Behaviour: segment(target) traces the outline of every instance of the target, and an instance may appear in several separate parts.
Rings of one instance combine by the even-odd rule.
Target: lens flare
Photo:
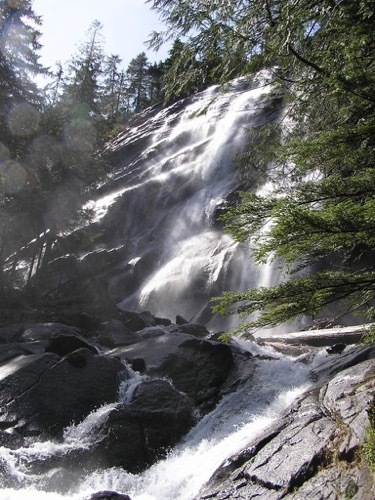
[[[26,185],[28,176],[26,170],[17,162],[13,160],[8,160],[0,164],[0,178],[3,190],[7,193],[15,193],[19,191]]]
[[[10,112],[8,118],[8,126],[13,135],[24,137],[30,136],[38,130],[40,122],[40,114],[31,104],[27,103],[21,103],[15,105]]]
[[[79,118],[72,121],[65,126],[64,135],[65,142],[68,147],[74,150],[81,152],[92,152],[94,147],[95,141],[95,131],[93,127],[89,121]]]

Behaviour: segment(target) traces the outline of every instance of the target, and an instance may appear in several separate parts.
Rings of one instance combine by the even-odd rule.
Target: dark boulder
[[[187,394],[195,404],[211,407],[217,403],[219,396],[219,389],[226,379],[233,364],[233,358],[231,348],[227,345],[218,342],[205,340],[183,333],[170,333],[167,335],[159,336],[128,347],[113,350],[108,354],[131,362],[135,359],[143,359],[146,367],[145,373],[151,376],[170,378],[177,390]]]
[[[139,331],[138,334],[139,335],[145,340],[152,338],[157,337],[164,335],[168,333],[168,331],[165,327],[159,326],[150,326],[152,327],[147,327]]]
[[[120,318],[125,326],[132,331],[136,332],[150,326],[156,326],[156,320],[149,311],[146,311],[138,313],[129,311],[120,310],[119,313]]]
[[[41,435],[47,438],[53,436],[57,437],[61,436],[63,429],[73,422],[78,422],[94,409],[103,404],[117,400],[119,386],[124,374],[125,369],[122,363],[118,360],[94,354],[89,349],[80,349],[62,358],[52,353],[38,354],[26,356],[19,356],[3,366],[0,375],[0,422],[3,429],[16,432],[22,436]]]
[[[98,351],[97,348],[80,335],[76,333],[67,331],[59,331],[54,333],[50,336],[47,344],[45,348],[45,352],[50,352],[58,355],[62,357],[79,349],[84,348],[88,349],[97,355]]]
[[[188,323],[188,322],[185,318],[180,315],[177,315],[176,318],[176,324],[178,325],[182,325]]]
[[[98,468],[120,467],[132,473],[138,473],[165,456],[169,449],[177,444],[194,424],[193,408],[189,398],[172,387],[170,383],[164,380],[142,381],[129,396],[130,402],[111,405],[105,408],[104,416],[95,426],[94,431],[90,432],[90,442],[86,441],[84,447],[76,447],[66,453],[62,452],[47,461],[35,460],[31,466],[34,472],[39,472],[51,465],[73,471],[79,466],[81,470],[92,471]]]
[[[102,491],[93,494],[88,497],[86,497],[82,500],[131,500],[129,496],[125,494],[122,494],[111,491]]]
[[[171,325],[172,322],[168,318],[154,317],[156,325],[161,325],[166,326]]]
[[[99,330],[98,343],[106,347],[113,348],[123,346],[127,346],[139,342],[144,339],[124,325],[122,321],[118,319],[111,319],[111,320],[101,323]]]
[[[326,350],[328,354],[340,354],[345,350],[346,346],[347,345],[340,343],[339,343],[332,345],[333,346],[327,348]]]
[[[13,324],[0,328],[0,342],[16,342],[20,343],[31,342],[37,342],[48,341],[50,336],[54,333],[61,332],[80,333],[80,329],[60,323],[50,322],[52,323],[25,323]]]
[[[205,337],[210,335],[210,333],[204,325],[199,323],[182,323],[184,324],[171,325],[168,327],[168,331],[172,333],[184,333],[192,335],[196,337]]]
[[[89,453],[95,457],[95,462],[107,467],[122,467],[131,472],[139,472],[165,455],[168,450],[179,442],[194,424],[193,408],[187,396],[174,389],[166,380],[150,380],[142,383],[137,387],[129,404],[119,404],[111,411],[107,420],[102,426],[96,430],[96,441]]]

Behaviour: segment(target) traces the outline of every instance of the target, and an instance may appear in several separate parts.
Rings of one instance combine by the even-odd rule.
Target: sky
[[[121,68],[126,69],[130,61],[141,52],[146,52],[150,62],[162,60],[167,57],[168,47],[162,47],[159,52],[147,49],[145,42],[153,30],[158,31],[162,30],[163,26],[157,15],[144,0],[33,0],[33,9],[35,14],[42,16],[41,36],[39,40],[43,47],[39,53],[41,57],[40,62],[45,66],[54,69],[56,61],[61,61],[63,65],[76,53],[80,44],[85,38],[85,34],[94,20],[99,20],[103,26],[102,33],[106,42],[104,48],[106,55],[118,54],[122,60]]]

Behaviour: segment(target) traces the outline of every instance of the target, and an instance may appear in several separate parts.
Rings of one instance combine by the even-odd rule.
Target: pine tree
[[[30,104],[23,109],[26,113],[28,109],[32,113],[32,107],[40,106],[40,96],[32,77],[45,72],[39,62],[38,51],[40,47],[38,40],[40,33],[37,28],[41,23],[40,18],[33,13],[30,0],[12,2],[1,0],[0,6],[0,127],[1,141],[9,147],[14,155],[23,146],[24,142],[20,137],[28,135],[29,131],[19,130],[14,122],[14,131],[9,121],[9,113],[16,119],[23,112],[20,106],[17,117],[16,104]]]
[[[87,117],[91,115],[98,115],[100,112],[101,88],[99,79],[103,72],[104,56],[103,47],[102,26],[100,22],[96,20],[92,24],[86,34],[86,38],[79,48],[79,53],[71,59],[69,73],[63,96],[65,101],[73,108],[78,107],[81,113],[84,112]]]
[[[40,110],[41,98],[32,77],[45,72],[39,63],[38,51],[40,47],[38,40],[40,34],[37,28],[41,25],[40,18],[34,14],[30,0],[18,0],[12,1],[0,0],[0,6],[0,198],[0,295],[4,296],[8,285],[4,269],[7,256],[29,237],[32,230],[29,223],[33,217],[27,215],[35,209],[35,199],[32,195],[34,184],[34,175],[24,160],[30,139],[38,132],[40,121]],[[19,221],[25,222],[20,227]]]
[[[126,107],[125,100],[126,92],[126,79],[124,70],[120,69],[121,60],[118,55],[111,55],[106,60],[105,66],[103,74],[104,76],[102,105],[102,112],[111,125],[119,115],[120,111]]]
[[[150,102],[150,86],[149,63],[146,55],[143,51],[130,61],[126,72],[127,82],[127,87],[130,98],[131,106],[132,110],[137,113],[148,106]]]

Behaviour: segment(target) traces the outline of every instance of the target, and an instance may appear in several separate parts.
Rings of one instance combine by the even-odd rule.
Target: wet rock
[[[25,323],[13,324],[0,328],[0,342],[17,342],[21,343],[23,342],[48,341],[49,337],[54,333],[62,331],[67,332],[80,333],[79,329],[74,327],[68,326],[64,324],[51,322],[53,323]]]
[[[146,311],[138,313],[129,311],[125,311],[121,310],[119,314],[125,326],[132,331],[136,332],[150,326],[155,326],[156,322],[155,319],[149,311]]]
[[[159,336],[131,346],[112,350],[109,354],[131,362],[135,359],[143,359],[146,367],[145,373],[151,376],[166,377],[172,381],[177,390],[184,392],[196,403],[200,403],[205,399],[203,395],[206,393],[213,406],[219,399],[212,400],[212,388],[220,388],[226,379],[233,364],[233,358],[231,348],[227,345],[218,342],[205,340],[183,333],[170,333],[167,335]]]
[[[156,325],[160,325],[167,326],[171,324],[173,322],[167,318],[154,317]]]
[[[196,336],[197,337],[204,337],[209,336],[210,333],[205,326],[199,323],[187,323],[187,322],[182,324],[172,325],[168,327],[168,331],[172,333],[184,333]]]
[[[98,351],[97,348],[80,335],[76,333],[63,331],[53,333],[50,337],[44,351],[54,353],[62,357],[79,349],[84,348],[88,349],[97,355]]]
[[[98,337],[98,343],[106,347],[113,348],[122,346],[126,346],[142,341],[143,339],[139,334],[134,332],[130,329],[125,326],[121,320],[115,319],[111,319],[110,321],[104,322],[100,325],[100,333]]]
[[[137,332],[139,336],[140,336],[145,340],[152,338],[157,337],[164,335],[169,331],[163,327],[159,326],[154,326],[152,327],[147,327]]]
[[[375,378],[375,359],[371,359],[345,369],[337,374],[320,389],[315,389],[301,398],[279,421],[275,423],[260,437],[248,443],[245,449],[225,462],[215,473],[201,491],[198,498],[263,498],[267,500],[291,499],[295,500],[337,498],[372,499],[374,494],[374,483],[369,470],[365,462],[354,458],[364,441],[365,431],[369,426],[368,411],[373,401]]]
[[[176,318],[176,324],[178,325],[182,325],[188,323],[188,321],[180,315],[177,315]]]
[[[173,388],[171,384],[164,380],[151,380],[140,383],[136,388],[129,403],[119,403],[108,408],[105,419],[98,424],[91,436],[91,442],[81,449],[76,448],[59,457],[60,465],[73,470],[78,464],[86,470],[95,470],[99,467],[121,467],[132,473],[138,473],[165,456],[169,449],[177,444],[194,424],[193,407],[188,397]]]
[[[327,353],[332,354],[340,354],[345,350],[346,346],[345,344],[337,343],[326,349]]]
[[[32,354],[32,352],[23,344],[9,343],[11,344],[0,344],[0,365],[12,359],[23,355]],[[44,346],[40,348],[40,352],[44,352]]]
[[[77,422],[81,420],[95,408],[105,403],[116,401],[119,387],[125,369],[122,363],[118,360],[94,354],[89,349],[80,349],[62,358],[52,352],[39,355],[19,356],[0,368],[0,421],[3,427],[18,433],[22,436],[41,435],[47,438],[60,436],[64,428],[73,422]]]
[[[112,491],[103,491],[92,494],[88,497],[86,497],[82,500],[131,500],[131,499],[128,495],[122,494],[117,493]]]
[[[372,358],[375,357],[375,344],[369,344],[371,345],[366,345],[356,348],[347,348],[342,354],[342,355],[333,359],[329,359],[315,367],[311,372],[311,378],[314,380],[328,380],[338,373],[345,369]]]

